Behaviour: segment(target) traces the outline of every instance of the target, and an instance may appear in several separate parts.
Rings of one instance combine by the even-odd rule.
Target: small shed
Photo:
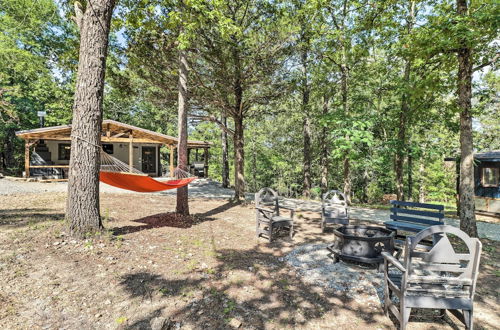
[[[474,174],[475,178],[475,200],[476,210],[482,212],[493,213],[500,214],[500,150],[496,150],[494,151],[478,153],[474,154],[475,166],[476,164]]]
[[[164,145],[169,148],[169,169],[172,174],[174,168],[176,149],[178,142],[178,138],[131,125],[112,120],[104,120],[102,124],[101,141],[103,150],[114,157],[131,166],[151,176],[162,176],[160,147]],[[62,125],[15,132],[17,136],[25,140],[25,177],[33,176],[66,179],[69,166],[71,133],[71,125]],[[188,151],[195,150],[196,159],[193,163],[199,163],[198,150],[203,150],[201,158],[205,169],[200,175],[207,176],[208,172],[208,151],[211,145],[209,142],[188,140]],[[194,167],[191,162],[189,167]]]

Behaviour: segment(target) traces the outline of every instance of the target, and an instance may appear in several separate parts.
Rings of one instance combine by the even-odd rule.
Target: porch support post
[[[174,147],[173,145],[169,145],[170,151],[169,160],[170,164],[169,169],[171,178],[172,176],[173,178],[174,168]]]
[[[133,136],[131,133],[129,136],[129,172],[132,172],[133,166]]]
[[[28,178],[30,177],[30,147],[31,141],[29,140],[25,140],[25,177]]]
[[[208,148],[204,148],[204,165],[205,177],[208,177],[208,157],[209,155],[208,150],[209,152]]]

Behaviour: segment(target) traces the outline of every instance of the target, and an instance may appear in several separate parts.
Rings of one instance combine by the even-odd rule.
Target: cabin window
[[[499,185],[499,168],[485,167],[482,170],[482,185],[485,187],[498,187]]]
[[[103,144],[102,147],[103,151],[107,153],[108,154],[113,154],[114,150],[114,145],[112,144]]]
[[[70,160],[70,156],[71,146],[70,144],[59,144],[58,147],[58,159],[61,160]]]

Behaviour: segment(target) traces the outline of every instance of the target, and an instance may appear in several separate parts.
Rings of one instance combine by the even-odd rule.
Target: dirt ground
[[[362,292],[358,299],[349,298],[343,293],[306,283],[282,258],[295,247],[303,243],[333,241],[333,233],[320,234],[318,214],[302,212],[297,215],[297,233],[293,241],[283,237],[270,244],[264,239],[255,238],[253,205],[236,205],[224,200],[206,199],[190,199],[190,206],[194,219],[193,224],[169,216],[170,221],[163,221],[165,214],[175,209],[175,197],[143,194],[101,194],[101,206],[105,230],[101,236],[78,241],[67,236],[64,221],[65,194],[61,193],[0,195],[0,329],[148,329],[164,322],[174,329],[219,329],[239,327],[243,329],[375,329],[396,328],[397,322],[383,315],[382,305],[364,301]],[[500,295],[498,242],[483,240],[483,254],[475,301],[474,319],[477,329],[494,329],[500,324],[498,309]],[[450,314],[441,319],[435,311],[418,310],[411,314],[409,329],[458,329],[464,326]]]

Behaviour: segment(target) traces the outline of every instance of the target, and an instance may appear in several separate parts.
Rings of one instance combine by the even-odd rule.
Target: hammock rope
[[[190,173],[178,168],[168,175],[172,179],[165,181],[158,181],[150,177],[146,174],[114,157],[105,152],[101,146],[90,142],[78,136],[73,135],[71,136],[93,146],[98,147],[100,151],[100,159],[101,163],[100,170],[100,181],[113,186],[124,189],[139,192],[156,192],[184,187],[197,178]]]
[[[101,158],[100,181],[119,188],[140,192],[155,192],[184,187],[197,178],[179,168],[176,168],[173,173],[168,174],[171,180],[165,181],[158,181],[150,177],[144,173],[113,157],[101,149]]]

